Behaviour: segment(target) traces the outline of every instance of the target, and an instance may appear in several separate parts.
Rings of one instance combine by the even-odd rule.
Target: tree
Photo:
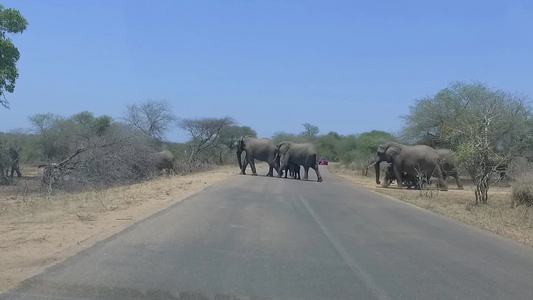
[[[226,117],[224,118],[214,118],[192,119],[185,119],[179,122],[179,127],[188,132],[191,137],[191,151],[189,157],[189,163],[193,162],[197,157],[198,154],[210,148],[217,140],[221,131],[225,128],[235,124],[234,118]]]
[[[304,127],[304,131],[299,135],[306,137],[315,137],[319,132],[319,128],[316,126],[309,123],[305,123],[301,125],[305,126]]]
[[[339,148],[342,138],[338,133],[334,132],[329,132],[328,134],[324,135],[317,136],[314,142],[317,148],[317,152],[319,156],[328,158],[328,160],[335,162],[339,160]]]
[[[13,93],[15,88],[16,80],[19,75],[16,64],[20,57],[20,52],[14,45],[11,39],[5,36],[9,33],[15,34],[18,33],[22,33],[27,27],[28,23],[26,19],[22,16],[18,10],[10,9],[5,9],[4,6],[0,5],[0,104],[7,108],[10,106],[5,96],[5,92]]]
[[[294,134],[285,132],[275,132],[271,138],[275,143],[279,143],[283,141],[302,142],[302,139],[298,136]]]
[[[129,124],[153,138],[160,141],[164,140],[164,134],[177,123],[177,118],[172,111],[172,105],[166,101],[158,100],[148,100],[143,103],[128,105],[125,112],[124,120]]]
[[[229,126],[224,128],[220,131],[218,144],[223,145],[232,150],[236,149],[237,143],[240,138],[247,135],[254,137],[258,137],[256,131],[251,128],[247,126],[238,126]]]
[[[49,129],[57,121],[61,119],[61,117],[57,115],[50,113],[46,113],[48,114],[36,114],[32,116],[28,117],[31,124],[34,128],[34,131],[38,134],[40,134],[45,131]]]
[[[379,145],[387,142],[396,141],[395,137],[391,134],[383,131],[373,130],[374,131],[366,132],[361,134],[357,137],[356,146],[356,150],[353,157],[355,162],[358,166],[364,176],[368,176],[368,172],[370,167],[374,164],[374,158],[376,154],[376,151]]]
[[[522,96],[500,90],[492,89],[481,83],[466,84],[461,82],[452,84],[447,88],[442,90],[433,97],[429,97],[416,101],[415,105],[411,107],[409,115],[405,117],[407,123],[403,134],[412,138],[428,138],[438,145],[444,145],[455,150],[458,156],[459,165],[468,172],[476,186],[475,193],[476,203],[487,203],[489,187],[493,184],[492,175],[501,171],[503,165],[507,165],[513,157],[521,154],[532,142],[531,109],[526,103],[526,98]]]
[[[112,120],[109,116],[94,117],[92,113],[85,111],[66,118],[52,114],[37,114],[29,118],[37,135],[37,147],[40,152],[41,159],[47,161],[64,159],[77,149],[86,147],[90,142],[94,136],[101,136],[111,124]]]

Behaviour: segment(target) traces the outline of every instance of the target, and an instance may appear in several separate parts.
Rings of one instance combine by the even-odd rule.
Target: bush
[[[519,205],[524,205],[529,207],[533,205],[533,179],[529,176],[525,176],[515,182],[512,187],[512,192],[511,196],[512,200],[512,206],[515,207]]]
[[[120,184],[127,184],[137,182],[149,177],[156,172],[155,154],[156,150],[152,141],[146,134],[122,124],[116,123],[110,126],[104,134],[91,136],[83,148],[80,148],[67,159],[60,162],[45,166],[44,181],[49,187],[53,186],[64,189],[77,189],[85,187],[105,187]]]

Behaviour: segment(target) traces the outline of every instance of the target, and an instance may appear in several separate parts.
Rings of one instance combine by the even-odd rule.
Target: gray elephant
[[[256,138],[249,136],[244,136],[239,141],[237,147],[237,158],[240,170],[240,174],[244,175],[248,164],[250,164],[252,171],[252,175],[257,176],[255,164],[255,160],[266,162],[269,164],[269,171],[267,176],[272,177],[274,167],[279,175],[280,169],[276,168],[276,163],[275,163],[277,152],[277,146],[271,139],[265,138]],[[244,151],[246,156],[242,160],[241,156]]]
[[[12,179],[15,171],[17,173],[17,177],[21,178],[22,176],[19,166],[20,156],[17,150],[12,147],[10,147],[9,150],[9,155],[11,159],[11,167],[10,176]]]
[[[439,160],[440,166],[444,180],[451,176],[455,179],[458,189],[462,190],[464,188],[460,180],[458,172],[456,168],[457,162],[455,157],[455,153],[451,150],[447,149],[436,149],[439,156]]]
[[[407,172],[402,172],[401,177],[402,175],[402,185],[408,189],[412,188],[417,190],[421,189],[422,183],[417,176],[415,176],[405,173]],[[385,186],[389,186],[396,178],[395,176],[394,169],[391,163],[388,163],[388,165],[385,172]]]
[[[285,176],[284,176],[286,179],[288,174],[295,179],[301,179],[300,176],[300,165],[292,163],[287,166],[286,167],[284,171],[285,172]]]
[[[157,153],[155,158],[156,160],[156,168],[159,170],[167,170],[168,173],[175,172],[174,166],[175,160],[175,158],[173,154],[169,151],[165,150]]]
[[[402,171],[413,176],[418,176],[422,175],[426,177],[426,182],[430,182],[430,178],[433,176],[437,178],[439,187],[443,191],[447,191],[447,186],[443,178],[439,163],[439,157],[437,152],[434,148],[424,145],[409,146],[393,142],[379,145],[376,154],[375,161],[376,183],[380,185],[380,169],[379,165],[382,161],[386,161],[392,164],[394,173],[399,187],[402,187]]]
[[[19,166],[20,156],[18,152],[15,148],[11,147],[8,148],[0,149],[0,158],[0,171],[5,172],[2,176],[13,178],[15,171],[18,178],[22,177]]]
[[[291,164],[296,164],[300,165],[304,167],[304,179],[307,180],[309,168],[314,169],[317,175],[318,181],[319,182],[323,181],[322,177],[319,170],[316,149],[314,145],[309,143],[298,143],[283,141],[278,146],[278,154],[277,161],[279,165],[279,170],[283,170]],[[277,177],[281,177],[280,173]]]

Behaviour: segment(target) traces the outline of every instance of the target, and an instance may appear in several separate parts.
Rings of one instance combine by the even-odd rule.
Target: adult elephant
[[[456,168],[457,163],[456,159],[455,154],[451,149],[438,149],[436,150],[439,156],[439,160],[440,166],[442,173],[444,181],[450,176],[454,178],[456,182],[458,189],[462,190],[464,188],[460,180],[458,172]]]
[[[174,168],[175,158],[173,154],[169,151],[168,152],[167,150],[156,153],[156,168],[159,170],[167,170],[170,174],[171,170],[173,173],[175,170]]]
[[[9,182],[13,177],[15,172],[17,173],[17,177],[22,177],[19,166],[20,157],[18,152],[15,148],[11,147],[7,148],[0,148],[0,183],[4,184]]]
[[[300,165],[304,167],[304,179],[307,180],[309,168],[311,168],[315,170],[318,180],[316,181],[320,182],[323,180],[319,170],[316,149],[314,145],[309,143],[298,143],[283,141],[278,146],[278,150],[279,170],[283,170],[292,164]],[[278,174],[278,177],[281,177],[281,174]]]
[[[273,169],[275,168],[279,175],[281,170],[277,168],[275,163],[277,152],[277,146],[271,139],[265,138],[256,138],[249,136],[244,136],[239,141],[237,147],[237,158],[240,170],[240,174],[244,175],[248,164],[250,164],[253,176],[257,176],[255,164],[255,160],[266,162],[269,164],[269,171],[267,176],[272,177],[273,175]],[[245,157],[242,162],[241,159],[242,152],[245,152]]]
[[[21,178],[22,176],[19,165],[20,157],[19,153],[15,148],[11,147],[8,149],[10,160],[10,177],[13,178],[15,172],[17,173],[17,177]]]
[[[439,163],[439,156],[437,152],[434,148],[424,145],[409,146],[393,142],[379,145],[376,153],[375,162],[376,183],[380,185],[380,162],[385,161],[391,163],[399,187],[402,187],[402,172],[415,176],[424,175],[428,183],[431,176],[437,177],[439,186],[442,191],[447,191],[447,186],[443,178]]]

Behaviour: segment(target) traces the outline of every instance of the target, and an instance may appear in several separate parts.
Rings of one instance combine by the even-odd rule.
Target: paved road
[[[378,195],[338,179],[323,168],[324,183],[262,177],[238,176],[208,189],[90,248],[62,263],[23,283],[22,287],[0,298],[7,299],[299,299],[533,299],[533,249],[483,231]]]

